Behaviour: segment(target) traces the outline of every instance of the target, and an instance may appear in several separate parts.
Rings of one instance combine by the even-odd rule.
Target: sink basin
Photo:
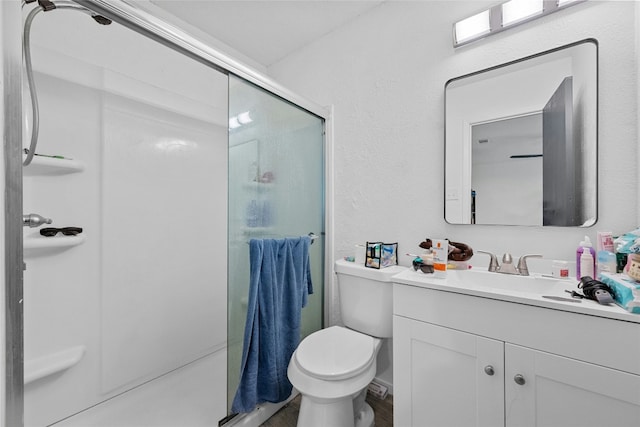
[[[573,290],[578,291],[577,282],[574,278],[568,279],[560,279],[533,273],[529,276],[523,276],[489,272],[483,268],[464,270],[448,270],[445,278],[439,278],[432,274],[426,274],[410,268],[394,276],[394,282],[446,291],[519,302],[544,301],[548,303],[552,301],[564,304],[568,303],[581,301],[572,298],[565,290]]]
[[[563,293],[565,289],[575,289],[575,282],[565,279],[561,280],[549,277],[543,277],[539,275],[523,276],[489,272],[485,270],[451,270],[447,272],[447,281],[449,285],[475,289],[482,289],[520,293],[525,293],[543,295],[559,295],[558,292]]]

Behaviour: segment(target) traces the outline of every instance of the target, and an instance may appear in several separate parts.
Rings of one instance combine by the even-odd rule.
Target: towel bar
[[[311,243],[312,245],[314,241],[320,237],[321,236],[319,236],[312,232],[311,231],[308,235],[308,236],[311,240]],[[248,240],[246,243],[249,244]]]

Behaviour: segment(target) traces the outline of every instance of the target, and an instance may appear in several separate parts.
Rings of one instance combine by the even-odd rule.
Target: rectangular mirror
[[[597,222],[598,47],[596,39],[589,39],[449,80],[445,86],[445,220],[452,224],[477,224],[588,227]]]

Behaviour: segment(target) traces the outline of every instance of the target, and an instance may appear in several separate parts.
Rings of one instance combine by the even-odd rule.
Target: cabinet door
[[[505,344],[505,411],[507,427],[534,426],[585,427],[637,427],[640,422],[640,376],[510,344]],[[619,348],[611,351],[625,351]]]
[[[496,427],[504,425],[504,343],[446,328],[397,316],[394,317],[394,425],[402,427],[412,426],[421,427],[461,427],[484,426]]]

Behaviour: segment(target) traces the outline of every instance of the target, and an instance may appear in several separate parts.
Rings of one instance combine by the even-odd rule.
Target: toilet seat
[[[305,338],[298,347],[295,353],[295,361],[299,368],[308,375],[322,380],[335,381],[346,379],[356,376],[368,369],[375,359],[376,355],[375,346],[375,338],[343,327],[333,326],[316,332]]]

